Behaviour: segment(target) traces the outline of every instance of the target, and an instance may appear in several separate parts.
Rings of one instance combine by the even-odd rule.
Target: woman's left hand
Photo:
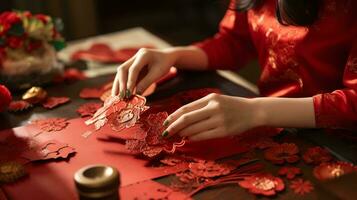
[[[263,125],[263,118],[262,113],[254,104],[254,99],[250,99],[216,94],[211,94],[184,106],[177,110],[168,117],[164,123],[167,128],[163,133],[163,137],[169,137],[173,135],[178,134],[183,137],[187,137],[191,140],[203,140],[236,135],[255,127]]]

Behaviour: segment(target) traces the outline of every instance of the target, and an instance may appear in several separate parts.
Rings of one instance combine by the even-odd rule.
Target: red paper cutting
[[[308,164],[318,165],[322,163],[331,161],[332,160],[332,156],[331,155],[327,150],[322,148],[318,146],[316,147],[312,147],[307,150],[304,154],[303,156],[303,160]]]
[[[294,163],[298,161],[299,161],[299,156],[297,155],[299,152],[299,150],[296,144],[290,143],[282,143],[284,144],[277,145],[265,150],[264,155],[265,159],[270,161],[275,164],[282,164],[286,162],[290,163]]]
[[[67,97],[47,97],[42,103],[42,105],[44,108],[51,109],[63,104],[67,103],[71,100]]]
[[[281,179],[270,174],[258,174],[243,178],[245,179],[241,181],[240,180],[238,184],[242,187],[246,189],[248,189],[249,192],[253,194],[268,196],[273,196],[278,192],[282,191],[285,187],[284,183]]]
[[[114,50],[109,46],[107,44],[101,43],[97,43],[92,45],[89,49],[85,50],[80,50],[76,52],[73,53],[71,59],[74,60],[78,60],[93,61],[107,63],[119,63],[124,62],[136,54],[137,51],[141,48],[152,48],[152,46],[150,45],[144,45],[140,47],[124,48],[116,50]]]
[[[302,172],[300,168],[289,166],[291,167],[284,166],[279,169],[278,174],[281,176],[286,176],[288,180],[289,179],[293,179],[298,175],[302,174]]]
[[[347,162],[337,161],[338,162],[328,163],[323,163],[318,166],[315,167],[313,171],[314,176],[318,179],[320,180],[324,180],[336,178],[348,173],[355,172],[357,171],[357,167],[352,164]]]
[[[70,69],[66,69],[63,74],[55,77],[53,81],[56,83],[60,83],[64,82],[71,83],[77,81],[86,79],[86,78],[85,74],[81,71],[77,69],[73,68],[68,68]]]
[[[19,112],[27,110],[33,106],[33,105],[27,102],[27,101],[20,100],[18,101],[14,101],[10,102],[9,106],[8,107],[8,111],[13,112]]]
[[[314,188],[311,182],[307,180],[304,180],[300,178],[298,179],[291,181],[290,187],[294,192],[295,194],[302,195],[309,193],[314,190]]]
[[[76,110],[81,116],[81,117],[92,116],[93,116],[96,111],[100,108],[102,107],[102,103],[97,103],[89,102],[91,103],[86,103],[82,105]]]
[[[22,154],[22,157],[27,159],[31,161],[43,160],[54,159],[63,158],[67,158],[70,154],[75,153],[75,149],[67,144],[61,143],[55,140],[50,140],[27,151]]]
[[[49,132],[60,131],[67,127],[67,125],[70,123],[64,118],[50,118],[46,119],[40,119],[32,121],[30,123],[35,125],[43,131]]]

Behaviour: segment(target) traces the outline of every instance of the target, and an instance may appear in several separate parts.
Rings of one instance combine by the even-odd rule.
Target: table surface
[[[46,89],[50,95],[59,96],[67,96],[71,98],[71,102],[61,106],[52,110],[47,110],[40,107],[35,108],[29,112],[20,114],[0,113],[0,130],[24,125],[29,121],[39,118],[50,117],[56,117],[75,118],[79,115],[74,111],[82,104],[93,100],[86,100],[79,98],[79,92],[82,88],[99,86],[111,79],[113,75],[103,75],[70,84],[52,85],[47,86]],[[215,72],[186,72],[179,72],[179,75],[173,79],[161,85],[156,89],[155,93],[148,97],[148,101],[151,102],[170,96],[178,92],[196,88],[213,87],[218,88],[225,94],[246,97],[253,97],[257,95],[250,90],[224,78]],[[334,136],[325,136],[323,131],[315,130],[300,130],[296,131],[286,131],[276,139],[286,142],[294,142],[302,149],[318,144],[326,147],[340,159],[355,162],[356,164],[357,150],[356,145],[352,142],[341,139],[329,138]],[[253,195],[248,194],[245,190],[234,185],[227,185],[220,187],[206,190],[201,192],[194,196],[195,199],[233,199],[238,197],[241,199],[256,199]],[[315,179],[312,174],[312,167],[305,165],[301,161],[298,165],[304,172],[304,178],[312,181],[315,186],[315,190],[311,193],[305,196],[304,199],[337,199],[331,190],[327,189],[326,184],[322,184]],[[274,198],[283,199],[302,199],[290,190],[286,190]],[[347,190],[351,185],[351,183],[356,183],[356,179],[340,181],[338,184],[348,191],[356,193],[353,189]],[[280,168],[266,162],[267,170],[275,173]],[[170,177],[166,177],[155,180],[164,184],[169,184]],[[257,152],[258,157],[262,158],[261,153]],[[166,47],[166,44],[162,43],[162,47]],[[327,184],[330,185],[336,184],[333,182]]]

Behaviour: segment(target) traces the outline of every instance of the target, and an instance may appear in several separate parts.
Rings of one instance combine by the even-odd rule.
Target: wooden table
[[[78,95],[80,90],[85,87],[93,87],[101,85],[111,79],[113,75],[109,72],[114,66],[108,67],[106,71],[99,70],[93,65],[88,67],[86,72],[91,78],[68,85],[53,85],[46,88],[50,95],[63,96],[67,96],[71,98],[71,103],[62,106],[52,110],[48,110],[38,107],[27,113],[21,114],[0,113],[0,130],[24,125],[30,120],[46,117],[57,117],[74,118],[78,117],[75,111],[79,105],[89,101],[81,99]],[[182,72],[175,78],[158,87],[155,93],[148,98],[149,102],[168,97],[180,91],[197,88],[210,87],[220,88],[225,94],[246,97],[253,97],[257,95],[254,91],[256,88],[242,79],[234,75],[224,72],[187,72]],[[302,149],[318,144],[326,146],[341,159],[353,161],[357,161],[356,145],[351,144],[347,145],[346,141],[338,140],[330,141],[332,140],[327,138],[317,140],[323,133],[317,130],[301,130],[297,131],[286,131],[276,139],[283,142],[294,142]],[[251,195],[244,190],[235,185],[228,185],[203,191],[194,196],[195,199],[255,199],[255,196]],[[304,172],[303,178],[313,181],[316,189],[311,193],[305,196],[304,199],[338,199],[333,192],[325,189],[335,182],[326,185],[319,182],[312,176],[312,167],[306,165],[301,160],[298,165]],[[142,39],[141,43],[133,44],[136,45],[156,41],[157,47],[167,47],[169,45],[142,29],[135,29],[122,33],[112,34],[111,37],[120,38],[129,46],[129,41],[134,41],[138,42],[137,37]],[[286,190],[278,195],[276,198],[281,199],[301,199],[301,197],[294,194],[289,190],[288,185]],[[350,178],[339,182],[338,186],[345,186],[341,188],[348,189],[352,183],[356,183],[356,179]],[[280,167],[266,162],[267,170],[275,174]],[[164,184],[169,184],[170,177],[166,177],[155,180]],[[72,51],[67,49],[66,51],[60,53],[62,59],[66,61],[66,53]],[[104,37],[98,38],[108,43],[108,39]],[[82,45],[76,41],[70,48],[77,45]],[[258,157],[262,159],[261,152],[257,152]],[[92,43],[87,41],[83,43],[86,45]],[[351,190],[356,196],[356,191]],[[136,39],[133,40],[130,35]]]

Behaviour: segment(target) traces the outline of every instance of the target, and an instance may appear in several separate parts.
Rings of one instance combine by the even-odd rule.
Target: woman
[[[214,37],[192,46],[170,48],[161,50],[147,49],[142,49],[133,57],[119,67],[112,90],[112,94],[129,97],[135,91],[140,94],[151,84],[169,71],[170,66],[175,66],[181,69],[199,70],[218,69],[232,69],[243,66],[252,59],[258,58],[261,68],[261,74],[258,84],[262,97],[253,99],[222,95],[212,94],[182,107],[170,115],[164,124],[168,128],[163,132],[163,136],[177,134],[187,137],[192,140],[200,140],[235,135],[257,126],[288,127],[304,127],[309,128],[316,127],[357,129],[357,27],[356,0],[239,0],[232,3],[221,23],[219,32]]]

